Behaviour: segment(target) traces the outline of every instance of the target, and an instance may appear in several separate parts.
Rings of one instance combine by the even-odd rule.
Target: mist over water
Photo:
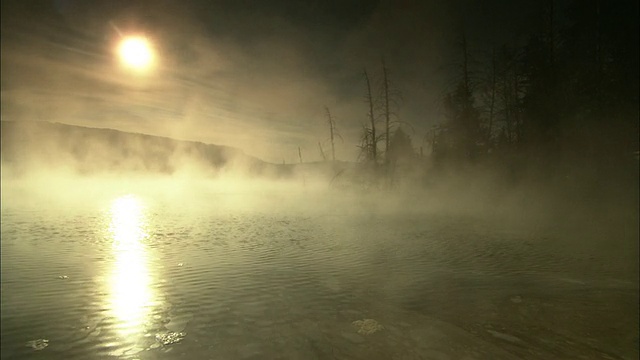
[[[602,170],[567,165],[558,176],[530,165],[521,179],[510,179],[502,168],[490,164],[444,169],[422,164],[395,172],[391,177],[379,177],[363,164],[344,162],[271,164],[234,149],[143,135],[44,123],[3,123],[1,201],[2,358],[27,358],[40,355],[55,359],[177,359],[217,358],[350,359],[431,358],[454,359],[539,359],[594,358],[633,359],[638,357],[638,189],[634,163],[601,177]]]
[[[1,359],[454,359],[639,359],[640,172],[638,164],[637,3],[632,1],[462,2],[412,1],[278,1],[246,3],[234,1],[53,1],[2,2],[2,98],[0,192]],[[133,39],[140,46],[122,54],[122,44]]]
[[[2,358],[21,358],[42,350],[51,358],[141,358],[306,358],[387,359],[395,356],[494,359],[637,358],[638,229],[633,207],[602,202],[602,212],[581,204],[561,204],[549,189],[499,188],[487,186],[463,187],[464,179],[453,177],[432,187],[404,187],[374,191],[340,188],[325,178],[294,176],[279,180],[239,175],[120,173],[78,176],[74,171],[33,171],[15,176],[3,166],[2,193]],[[373,333],[359,332],[358,321],[373,319],[382,327]],[[47,346],[39,351],[31,340],[48,339]]]

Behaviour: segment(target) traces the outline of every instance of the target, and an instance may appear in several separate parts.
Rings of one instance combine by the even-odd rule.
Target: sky
[[[381,60],[385,59],[397,102],[393,110],[411,137],[416,151],[422,146],[427,129],[443,120],[441,100],[446,91],[451,90],[460,58],[459,41],[464,28],[476,64],[481,63],[491,45],[521,40],[530,24],[531,12],[537,1],[346,0],[342,1],[294,0],[251,1],[247,0],[174,1],[98,0],[18,0],[2,2],[2,78],[1,83],[2,119],[19,121],[42,120],[141,133],[236,147],[248,154],[270,162],[297,162],[300,146],[304,162],[321,160],[318,141],[329,154],[329,130],[324,106],[330,109],[343,140],[336,143],[337,159],[356,161],[361,128],[367,120],[366,90],[363,73],[366,68],[372,78],[375,92],[381,77]],[[122,36],[141,34],[151,40],[156,56],[156,65],[144,74],[137,74],[120,67],[114,51]]]

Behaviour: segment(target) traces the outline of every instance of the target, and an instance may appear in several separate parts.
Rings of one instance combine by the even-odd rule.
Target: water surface
[[[402,359],[638,359],[638,307],[637,252],[631,233],[583,232],[591,237],[577,242],[577,233],[548,226],[518,225],[452,213],[405,211],[366,211],[367,207],[336,200],[320,206],[318,197],[299,207],[266,195],[255,195],[261,207],[234,195],[211,194],[196,204],[160,201],[133,193],[104,198],[85,206],[66,207],[46,203],[30,206],[2,203],[2,359],[14,359]],[[355,321],[374,319],[380,330],[369,334],[360,331]],[[611,243],[605,252],[601,246],[588,246],[599,242]]]

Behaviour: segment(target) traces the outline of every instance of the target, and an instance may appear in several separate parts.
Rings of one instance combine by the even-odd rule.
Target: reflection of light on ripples
[[[147,264],[147,256],[146,249],[142,241],[147,235],[145,231],[146,221],[143,204],[139,199],[130,195],[117,198],[111,205],[111,220],[110,229],[114,241],[113,246],[115,258],[110,290],[112,299],[111,304],[114,315],[119,321],[118,327],[123,335],[129,335],[141,331],[145,320],[149,314],[149,306],[154,298],[150,287],[151,283],[151,278]]]

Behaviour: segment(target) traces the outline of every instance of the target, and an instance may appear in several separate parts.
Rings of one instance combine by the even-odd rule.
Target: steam
[[[252,200],[272,191],[287,200],[292,194],[300,195],[298,206],[329,211],[377,212],[412,211],[463,213],[481,216],[504,216],[527,223],[552,223],[571,216],[581,220],[602,211],[610,219],[627,219],[637,215],[637,195],[612,191],[586,205],[584,192],[576,191],[569,203],[559,207],[557,183],[572,179],[550,179],[512,184],[504,181],[499,169],[473,169],[466,173],[441,173],[426,163],[400,176],[392,191],[365,190],[355,163],[337,171],[330,166],[298,165],[298,147],[306,163],[321,159],[316,144],[328,137],[323,106],[329,106],[345,142],[337,144],[337,159],[355,161],[361,125],[367,118],[362,98],[364,91],[360,76],[363,68],[376,69],[383,54],[404,95],[398,118],[415,125],[414,145],[419,146],[424,130],[441,120],[437,104],[446,74],[438,70],[449,61],[460,20],[453,15],[456,9],[430,2],[401,8],[384,1],[364,11],[356,10],[344,24],[314,24],[315,11],[295,22],[272,12],[257,19],[228,4],[216,3],[219,12],[206,11],[174,2],[154,2],[147,20],[137,19],[135,6],[117,10],[100,6],[91,9],[78,5],[28,21],[29,8],[3,8],[3,25],[2,59],[3,67],[2,98],[3,120],[29,124],[34,121],[47,121],[233,147],[242,151],[220,150],[224,160],[214,166],[200,145],[126,137],[111,141],[88,138],[80,131],[3,133],[2,189],[4,201],[17,202],[16,194],[35,192],[39,197],[81,201],[115,192],[152,192],[150,196],[197,202],[210,193],[247,193]],[[158,51],[158,70],[140,77],[118,68],[113,50],[120,35],[111,28],[116,23],[121,32],[144,31]],[[8,162],[5,150],[8,143],[21,144]],[[335,198],[352,200],[339,206],[325,200]],[[575,179],[584,175],[577,170]]]
[[[337,146],[339,160],[353,160],[356,156],[360,125],[365,119],[366,110],[362,104],[363,86],[361,75],[363,68],[378,69],[381,55],[385,57],[397,82],[402,84],[403,102],[398,115],[404,121],[413,123],[419,138],[430,125],[440,121],[438,102],[446,73],[436,71],[446,60],[453,38],[444,37],[454,24],[450,8],[430,4],[398,9],[386,2],[364,9],[352,9],[348,19],[336,24],[321,24],[318,15],[337,22],[330,6],[311,11],[305,6],[289,5],[303,17],[297,21],[286,19],[266,5],[258,18],[229,3],[219,2],[211,5],[214,11],[184,5],[179,2],[161,1],[141,10],[133,4],[115,8],[105,4],[88,7],[76,2],[64,8],[50,9],[51,14],[29,20],[32,9],[25,6],[7,7],[3,29],[2,57],[3,71],[3,119],[15,121],[36,120],[113,129],[236,147],[269,162],[295,162],[299,145],[308,160],[320,160],[316,144],[327,136],[324,124],[324,105],[330,106],[346,141]],[[116,52],[118,41],[128,33],[144,33],[158,52],[158,68],[144,76],[135,75],[118,66]],[[417,37],[415,29],[430,24],[423,36]],[[145,13],[145,19],[135,18],[139,12]]]

